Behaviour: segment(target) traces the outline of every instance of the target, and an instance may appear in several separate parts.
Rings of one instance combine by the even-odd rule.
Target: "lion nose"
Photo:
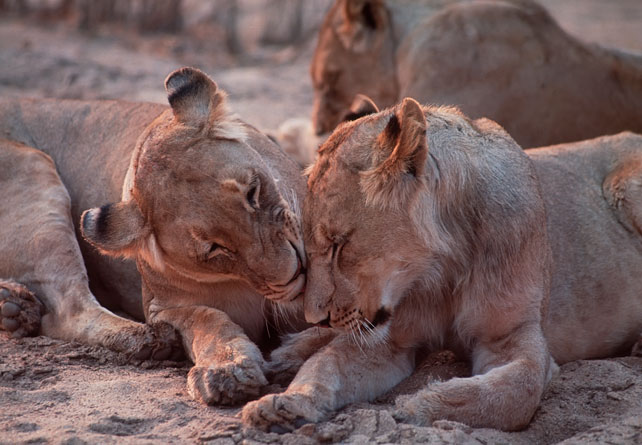
[[[305,318],[308,323],[315,325],[325,326],[329,326],[330,320],[330,311],[323,310],[322,308],[318,308],[312,309],[309,307],[305,307],[304,312]]]
[[[327,317],[323,320],[317,323],[317,326],[326,327],[330,327],[330,312],[328,312]]]

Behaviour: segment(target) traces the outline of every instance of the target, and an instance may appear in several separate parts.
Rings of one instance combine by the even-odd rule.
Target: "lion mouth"
[[[266,283],[271,292],[265,296],[271,300],[281,302],[292,301],[302,294],[305,288],[306,275],[305,262],[305,258],[295,244],[289,241],[297,257],[297,265],[294,273],[288,282],[284,284],[280,284]]]
[[[376,346],[387,340],[389,334],[392,315],[388,309],[381,307],[377,311],[372,319],[368,319],[360,309],[356,308],[342,311],[342,315],[334,314],[330,310],[326,318],[316,323],[315,326],[333,329],[345,333],[350,341],[356,345],[362,351]]]
[[[391,312],[382,305],[375,314],[373,318],[369,319],[365,317],[363,311],[357,308],[344,311],[344,315],[338,316],[336,321],[329,310],[326,318],[316,324],[317,326],[324,327],[349,328],[349,326],[352,322],[363,323],[367,324],[371,328],[373,328],[384,325],[391,319]]]
[[[281,302],[289,302],[294,300],[302,294],[305,287],[305,274],[298,271],[297,272],[294,277],[285,285],[278,285],[267,283],[268,290],[270,291],[264,296],[272,301]]]

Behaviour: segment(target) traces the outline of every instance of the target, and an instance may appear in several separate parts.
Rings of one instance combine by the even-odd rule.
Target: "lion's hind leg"
[[[613,210],[618,219],[623,226],[633,233],[642,236],[642,153],[639,155],[622,159],[617,167],[614,168],[606,177],[602,185],[603,193],[604,197]]]
[[[166,324],[150,326],[117,316],[101,306],[90,291],[87,273],[71,220],[71,200],[50,157],[36,149],[11,141],[0,139],[0,189],[4,192],[0,203],[0,275],[16,281],[0,281],[0,295],[4,328],[19,336],[25,333],[39,333],[50,337],[93,345],[98,345],[142,359],[150,358],[165,359],[182,354],[182,346],[173,328]],[[30,291],[36,294],[44,306],[45,312],[41,319]]]
[[[12,333],[12,337],[22,337],[38,334],[43,310],[43,304],[26,287],[12,280],[6,280],[0,279],[0,311],[1,319],[0,328]]]
[[[641,153],[622,158],[617,166],[609,172],[602,185],[603,195],[615,214],[620,223],[635,236],[642,237],[642,149]],[[639,336],[631,351],[632,356],[642,356],[642,331]],[[638,303],[630,306],[642,308],[642,295],[638,295]],[[642,329],[642,319],[638,324]]]

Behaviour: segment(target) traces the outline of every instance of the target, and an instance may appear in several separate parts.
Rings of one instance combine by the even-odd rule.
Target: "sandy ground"
[[[277,435],[242,429],[238,416],[239,410],[206,407],[189,399],[185,386],[189,363],[132,362],[125,357],[106,350],[39,337],[16,340],[0,332],[0,443],[213,443],[217,444],[256,443],[282,443],[299,444],[323,442],[352,443],[559,443],[642,443],[642,359],[629,357],[567,363],[545,393],[541,406],[528,429],[514,434],[487,429],[474,429],[451,422],[439,422],[427,428],[395,423],[388,410],[395,394],[412,392],[430,380],[468,374],[467,364],[455,362],[447,352],[430,356],[407,381],[376,403],[351,405],[325,424],[304,426],[293,434]],[[95,98],[117,98],[165,102],[162,80],[170,71],[185,64],[194,64],[207,71],[230,95],[231,105],[244,119],[262,129],[274,128],[286,118],[308,116],[313,97],[307,72],[312,43],[270,51],[254,62],[240,64],[221,54],[177,51],[181,38],[168,36],[134,37],[102,31],[91,35],[81,34],[58,24],[43,26],[0,16],[0,95],[8,96]],[[599,0],[543,0],[566,29],[586,39],[612,46],[642,51],[642,2],[634,0],[603,2]],[[281,390],[274,385],[269,391]]]

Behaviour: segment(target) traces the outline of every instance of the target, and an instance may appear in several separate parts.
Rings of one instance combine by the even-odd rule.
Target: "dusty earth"
[[[214,443],[219,444],[252,443],[461,443],[642,443],[642,358],[626,357],[570,363],[561,367],[560,375],[551,383],[529,428],[515,434],[486,429],[475,429],[451,422],[438,422],[428,428],[396,423],[388,411],[396,394],[411,392],[432,379],[468,374],[467,364],[456,362],[449,353],[434,354],[425,360],[414,375],[376,403],[349,406],[323,425],[305,425],[292,434],[278,435],[243,429],[238,418],[239,408],[209,408],[190,400],[185,387],[189,363],[136,362],[107,350],[42,337],[15,339],[0,331],[0,443]],[[138,35],[106,28],[88,34],[72,30],[66,23],[46,23],[0,15],[0,95],[9,96],[85,98],[116,98],[165,102],[162,81],[171,70],[189,63],[205,70],[229,93],[232,106],[246,120],[262,129],[272,129],[287,118],[309,116],[312,94],[307,69],[313,46],[312,40],[295,45],[259,49],[244,58],[183,42],[180,35]],[[597,0],[543,0],[566,29],[586,40],[642,52],[642,2],[635,0],[604,2]],[[274,385],[265,391],[282,390]]]

